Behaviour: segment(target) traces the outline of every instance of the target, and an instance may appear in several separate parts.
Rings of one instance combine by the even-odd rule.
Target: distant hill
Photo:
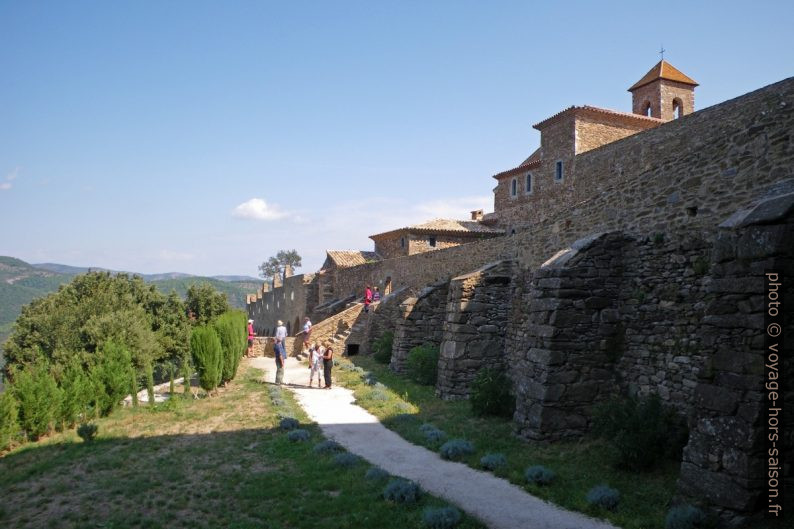
[[[72,266],[53,263],[30,264],[17,258],[0,256],[0,346],[11,333],[14,322],[21,312],[22,307],[34,300],[57,290],[59,286],[68,282],[77,275],[87,273],[89,268]],[[217,290],[226,294],[232,307],[245,309],[246,294],[255,292],[261,285],[261,280],[252,277],[231,275],[210,277],[195,276],[177,272],[158,274],[137,274],[126,272],[132,275],[138,275],[162,292],[167,294],[174,290],[184,299],[190,285],[207,281]],[[91,271],[108,271],[115,274],[119,272],[92,267]],[[4,364],[0,349],[0,368]]]

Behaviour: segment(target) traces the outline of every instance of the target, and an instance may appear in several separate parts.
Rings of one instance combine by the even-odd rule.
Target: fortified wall
[[[776,268],[791,278],[794,273],[794,193],[794,79],[789,79],[575,156],[564,181],[552,190],[490,216],[515,234],[333,271],[333,295],[338,298],[361,291],[365,283],[414,292],[400,304],[391,364],[399,370],[409,349],[423,339],[440,346],[438,395],[445,398],[465,398],[472,377],[494,355],[511,364],[516,391],[516,431],[525,438],[547,440],[578,436],[588,431],[592,404],[617,393],[656,394],[689,419],[690,435],[681,466],[680,493],[713,509],[726,524],[734,525],[762,508],[762,469],[763,269]],[[313,278],[301,284],[307,297],[289,301],[292,311],[315,306]],[[284,286],[275,288],[271,299],[286,302]],[[279,318],[266,301],[264,322]],[[784,445],[790,461],[794,456],[790,432]],[[790,392],[784,409],[793,411]],[[782,368],[791,375],[789,360]]]

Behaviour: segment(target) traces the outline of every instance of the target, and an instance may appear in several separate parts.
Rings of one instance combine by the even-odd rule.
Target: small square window
[[[428,238],[428,243],[430,247],[436,247],[436,237],[434,236],[432,236]]]
[[[556,162],[555,171],[555,180],[560,181],[563,179],[563,163],[562,161],[558,161]]]

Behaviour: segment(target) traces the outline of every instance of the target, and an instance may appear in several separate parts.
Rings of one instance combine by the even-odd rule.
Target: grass
[[[356,355],[353,359],[357,366],[373,374],[377,380],[388,387],[389,400],[372,399],[374,389],[363,381],[361,373],[342,366],[334,370],[340,383],[354,390],[357,403],[378,417],[385,425],[413,443],[438,451],[438,444],[429,441],[419,427],[424,423],[431,423],[447,434],[448,438],[462,438],[474,443],[475,452],[461,461],[474,468],[481,468],[480,459],[488,453],[497,452],[505,455],[508,464],[496,470],[495,474],[521,486],[532,494],[566,508],[602,518],[626,529],[655,529],[664,527],[664,518],[675,492],[679,465],[673,461],[650,473],[637,474],[618,470],[611,467],[608,447],[601,441],[585,438],[578,441],[547,444],[528,442],[513,435],[513,422],[508,419],[473,416],[468,401],[444,401],[434,396],[434,387],[419,385],[393,373],[370,357]],[[586,501],[587,492],[594,486],[605,483],[621,492],[621,502],[616,512],[595,508]],[[546,487],[527,484],[524,475],[525,468],[541,464],[557,474],[554,483]]]
[[[420,528],[423,508],[445,504],[427,494],[418,506],[397,506],[381,499],[382,488],[363,478],[369,466],[363,463],[346,468],[335,464],[333,455],[317,455],[312,447],[323,439],[318,427],[309,421],[288,391],[261,382],[261,372],[243,365],[237,379],[215,397],[196,400],[175,400],[152,408],[122,409],[97,422],[100,431],[95,441],[84,445],[73,430],[19,448],[0,458],[0,527],[93,527],[114,528],[207,527],[250,528],[307,527],[326,528],[351,527]],[[294,416],[311,435],[307,441],[293,443],[279,427],[281,417]],[[481,525],[468,517],[459,527],[480,529]]]

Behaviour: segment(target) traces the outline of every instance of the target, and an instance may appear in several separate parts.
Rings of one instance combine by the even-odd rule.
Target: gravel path
[[[295,393],[299,402],[311,419],[317,422],[326,436],[342,444],[345,448],[394,475],[410,479],[435,496],[443,497],[493,529],[616,529],[611,524],[560,508],[537,498],[505,480],[459,463],[445,461],[436,453],[410,443],[381,424],[377,418],[355,404],[352,391],[341,387],[325,390],[306,387],[309,370],[293,358],[288,358],[285,376],[286,387]],[[253,366],[267,371],[266,379],[272,380],[275,372],[275,360],[258,357],[251,361]]]

